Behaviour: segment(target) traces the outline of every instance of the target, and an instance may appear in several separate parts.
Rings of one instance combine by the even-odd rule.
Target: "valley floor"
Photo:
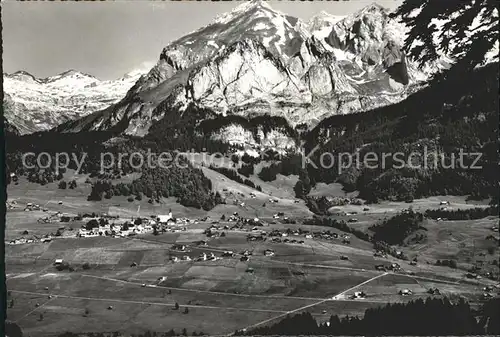
[[[396,259],[375,257],[371,243],[352,237],[350,245],[342,244],[341,231],[331,228],[304,225],[302,221],[312,215],[301,200],[298,204],[285,192],[277,197],[265,193],[272,188],[265,185],[256,198],[250,198],[245,186],[226,184],[224,188],[246,203],[245,207],[231,204],[220,205],[208,212],[188,209],[169,200],[160,205],[125,201],[118,198],[98,203],[83,201],[88,189],[82,182],[76,190],[59,190],[53,186],[38,186],[23,182],[9,191],[9,201],[16,200],[16,207],[7,211],[7,240],[21,237],[23,232],[39,236],[57,231],[62,226],[76,231],[85,221],[41,223],[36,220],[48,213],[43,211],[23,211],[28,202],[43,205],[51,213],[75,214],[89,212],[106,212],[119,214],[121,218],[148,217],[153,214],[166,214],[171,207],[174,215],[196,219],[208,216],[208,220],[186,225],[186,231],[168,232],[156,236],[151,233],[124,238],[105,237],[79,238],[66,236],[54,237],[51,242],[36,242],[6,246],[7,287],[9,292],[7,319],[16,322],[27,336],[56,336],[66,331],[83,332],[126,331],[133,334],[149,330],[163,332],[173,329],[179,333],[185,327],[189,333],[202,331],[208,334],[226,335],[238,330],[272,323],[290,314],[309,310],[319,322],[327,321],[331,315],[362,315],[367,308],[432,296],[426,292],[431,288],[438,288],[443,296],[454,298],[464,297],[475,307],[483,301],[483,287],[497,283],[487,279],[466,279],[464,268],[486,247],[483,241],[498,220],[493,218],[466,221],[463,225],[452,221],[435,222],[428,224],[431,235],[427,244],[408,249],[407,254],[420,256],[417,266]],[[330,230],[339,234],[339,239],[331,240],[308,238],[303,234],[289,236],[290,242],[273,243],[270,238],[264,241],[250,241],[246,239],[252,232],[252,226],[224,231],[226,235],[209,238],[203,232],[217,221],[220,228],[233,226],[234,222],[220,220],[221,215],[230,216],[234,211],[247,218],[258,217],[267,224],[257,229],[267,231],[319,231]],[[403,203],[382,203],[357,216],[358,222],[351,225],[361,228],[409,206]],[[457,255],[460,269],[434,265],[435,259]],[[376,271],[375,264],[401,263],[401,272]],[[75,271],[58,271],[53,264],[56,259],[62,259],[75,267]],[[296,225],[273,219],[273,214],[281,211],[297,220]],[[417,207],[437,208],[438,197],[414,202]],[[202,252],[219,257],[212,261],[196,261]],[[447,197],[455,205],[470,207],[463,199]],[[189,261],[172,262],[172,256],[189,256]],[[365,298],[350,298],[358,290],[367,293]],[[252,253],[247,261],[242,261],[240,254],[246,250]],[[172,249],[174,244],[187,245],[181,253]],[[399,290],[412,290],[412,296],[400,296]],[[354,206],[342,206],[341,211],[352,212]],[[196,246],[195,241],[206,240],[207,246]],[[235,252],[233,257],[222,257],[225,251]],[[267,249],[274,251],[273,257],[264,255]],[[278,198],[278,203],[269,203],[268,198]],[[211,180],[223,179],[213,172]],[[91,265],[89,269],[82,269],[84,263]],[[482,259],[496,258],[488,255]]]

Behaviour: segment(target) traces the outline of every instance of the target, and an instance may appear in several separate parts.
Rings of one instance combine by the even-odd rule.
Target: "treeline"
[[[229,151],[231,147],[230,145],[220,141],[212,139],[210,134],[205,134],[197,128],[198,124],[206,119],[214,118],[218,115],[210,109],[199,107],[192,103],[187,106],[185,110],[181,111],[178,109],[168,107],[170,102],[166,101],[155,108],[152,114],[165,116],[160,120],[153,123],[143,141],[144,142],[160,151],[174,150],[183,151],[190,151],[216,153],[216,152],[225,153]]]
[[[64,189],[68,188],[71,189],[75,189],[77,186],[76,180],[72,179],[69,183],[63,180],[60,181],[58,185],[59,190],[60,189]]]
[[[499,212],[498,204],[497,206],[491,206],[486,208],[482,208],[478,207],[469,209],[445,210],[443,209],[425,210],[425,217],[435,219],[441,218],[449,220],[472,220],[484,218],[490,216],[498,216]]]
[[[247,164],[243,163],[237,171],[239,173],[247,178],[254,174],[254,169],[255,171],[254,165],[253,163]]]
[[[421,225],[424,219],[424,215],[418,212],[414,212],[411,208],[398,214],[388,219],[383,220],[382,223],[371,226],[370,230],[374,232],[373,239],[375,241],[382,241],[391,245],[402,244],[407,237],[418,230],[426,230],[426,228]]]
[[[89,201],[99,201],[103,198],[109,199],[115,196],[132,196],[128,201],[138,200],[142,200],[142,195],[146,196],[151,203],[155,201],[158,202],[160,198],[176,197],[178,202],[187,207],[194,207],[199,209],[210,210],[218,204],[222,203],[222,197],[217,193],[212,193],[212,185],[210,180],[204,176],[201,170],[193,168],[187,161],[183,160],[184,169],[174,164],[168,168],[154,168],[144,167],[139,178],[129,183],[120,183],[115,185],[110,181],[105,181],[99,180],[92,185],[91,193],[88,198]]]
[[[412,210],[404,211],[388,219],[383,220],[381,223],[371,226],[369,229],[374,232],[374,235],[352,227],[344,220],[338,220],[328,216],[327,210],[331,207],[331,203],[325,197],[317,198],[306,197],[308,207],[312,210],[318,210],[315,213],[321,216],[315,216],[311,219],[305,220],[304,224],[335,228],[351,234],[360,239],[365,241],[374,243],[374,250],[381,251],[398,258],[405,258],[394,248],[390,245],[403,244],[410,235],[419,229],[426,230],[421,224],[423,222],[424,216],[420,213],[415,212]]]
[[[350,233],[363,240],[373,242],[376,250],[380,250],[396,257],[401,258],[401,254],[397,254],[395,249],[390,245],[399,245],[423,242],[427,238],[426,229],[422,224],[425,218],[455,220],[463,220],[480,219],[489,216],[498,216],[498,206],[492,206],[485,208],[475,208],[460,210],[427,210],[423,213],[413,211],[411,208],[371,226],[369,230],[373,232],[373,235],[351,227],[344,221],[339,221],[330,217],[328,210],[336,204],[324,197],[305,197],[306,204],[312,212],[320,216],[314,216],[312,219],[306,220],[305,224],[332,227]]]
[[[404,253],[404,252],[398,250],[387,243],[383,241],[374,241],[373,246],[374,250],[376,251],[383,252],[396,258],[403,260],[408,260],[408,258]]]
[[[283,336],[312,335],[355,336],[438,336],[500,334],[499,314],[500,302],[498,298],[491,300],[485,304],[479,314],[479,320],[476,319],[476,313],[462,298],[456,303],[452,303],[446,298],[428,298],[424,301],[420,299],[406,303],[388,304],[384,307],[372,308],[366,310],[363,318],[346,316],[341,318],[337,315],[331,316],[328,322],[319,324],[310,313],[306,312],[293,316],[289,316],[277,323],[270,326],[254,328],[248,331],[236,331],[235,335],[279,335]]]
[[[63,179],[66,172],[66,168],[60,168],[58,173],[56,169],[56,155],[59,153],[65,153],[69,155],[68,169],[76,170],[81,161],[80,173],[86,174],[91,173],[98,173],[100,170],[100,159],[101,153],[109,152],[104,143],[114,135],[108,132],[56,133],[52,131],[49,131],[20,136],[10,135],[6,137],[6,173],[8,178],[12,172],[18,176],[25,176],[31,182],[43,185]],[[60,157],[60,164],[65,166],[66,158]],[[32,152],[32,155],[25,155]],[[37,156],[42,153],[45,155]]]
[[[277,175],[280,174],[285,176],[294,175],[299,175],[302,170],[302,156],[299,154],[292,154],[283,157],[280,161],[276,163],[272,163],[268,166],[264,166],[259,173],[259,178],[265,181],[272,181],[276,180]]]
[[[105,132],[57,133],[51,131],[18,137],[10,137],[6,159],[8,178],[12,172],[20,176],[24,175],[30,181],[42,184],[50,183],[64,178],[65,169],[61,169],[57,172],[55,166],[57,155],[64,152],[71,157],[67,169],[75,169],[80,168],[79,174],[88,174],[99,179],[93,184],[88,200],[98,201],[104,198],[110,199],[115,195],[122,195],[134,199],[141,200],[143,195],[149,198],[151,202],[158,201],[162,197],[176,197],[179,203],[189,207],[209,209],[222,202],[220,195],[211,192],[211,181],[203,175],[202,171],[192,167],[188,161],[177,153],[163,149],[163,145],[153,142],[149,138],[117,137],[113,133]],[[152,155],[152,162],[154,166],[158,166],[157,159],[159,153],[170,153],[176,161],[167,164],[169,168],[150,167],[146,160],[141,165],[139,156],[135,156],[131,162],[127,156],[118,163],[118,159],[124,154],[138,153],[142,154],[142,158],[148,158],[147,148]],[[114,185],[111,181],[133,172],[140,173],[140,177],[130,183],[121,183]],[[59,188],[76,188],[76,181],[68,183],[63,181],[58,184]],[[23,154],[31,152],[36,155],[25,158],[27,166],[23,164]],[[36,156],[43,152],[49,154],[40,157],[40,161],[35,160]]]
[[[134,157],[132,161],[127,155],[136,152],[140,153],[146,158],[146,149],[150,149],[153,154],[161,152],[157,146],[143,139],[131,137],[116,137],[114,133],[95,131],[90,132],[84,131],[77,133],[56,133],[52,130],[23,136],[9,138],[6,156],[6,164],[8,173],[14,173],[20,176],[26,176],[29,181],[44,184],[63,179],[67,169],[75,170],[79,169],[79,174],[88,174],[92,177],[96,177],[100,179],[117,179],[126,174],[139,171],[133,167],[138,165],[140,158]],[[57,173],[56,166],[57,160],[59,160],[59,170]],[[70,158],[66,167],[66,155]],[[32,155],[22,157],[31,151]]]
[[[330,207],[339,206],[324,196],[320,197],[302,196],[302,197],[306,202],[306,204],[310,211],[318,215],[329,215],[329,211]],[[303,180],[299,180],[295,187],[297,189],[299,183],[303,184]],[[299,197],[299,193],[297,193],[298,189],[296,192],[296,196]],[[303,186],[305,185],[300,185]]]
[[[230,169],[223,167],[217,167],[213,165],[211,165],[208,167],[212,170],[213,170],[222,174],[228,178],[239,183],[246,185],[259,191],[263,191],[262,190],[261,186],[257,185],[254,184],[251,180],[247,179],[242,179],[235,170]]]
[[[380,200],[411,201],[416,198],[438,195],[470,195],[477,200],[492,197],[498,199],[497,135],[499,122],[498,115],[498,64],[493,64],[481,68],[470,74],[463,74],[463,81],[448,82],[440,86],[431,85],[415,93],[400,103],[357,114],[336,115],[324,120],[306,135],[305,154],[310,153],[316,146],[320,146],[309,158],[314,164],[308,164],[308,176],[313,186],[317,182],[341,182],[347,191],[358,190],[361,198],[373,202]],[[322,153],[332,153],[336,159],[339,154],[350,153],[355,161],[349,166],[346,158],[342,164],[349,167],[339,171],[337,161],[333,168],[319,166]],[[362,158],[369,153],[379,159],[369,167],[356,160],[356,153]],[[445,156],[444,167],[440,158],[435,166],[433,151]],[[481,157],[475,162],[477,155],[458,157],[461,151],[465,153],[480,153]],[[404,167],[400,168],[398,158],[403,160]],[[408,166],[408,159],[414,166]],[[477,169],[470,169],[473,163]]]

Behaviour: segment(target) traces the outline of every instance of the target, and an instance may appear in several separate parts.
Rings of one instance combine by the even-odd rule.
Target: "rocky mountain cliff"
[[[274,10],[262,1],[249,1],[237,7],[232,11],[217,18],[210,24],[169,44],[161,53],[158,63],[131,88],[124,99],[106,109],[94,113],[79,120],[66,123],[57,129],[68,133],[83,130],[113,130],[132,135],[144,136],[153,124],[174,111],[177,115],[193,104],[223,116],[238,115],[249,117],[264,115],[284,117],[291,126],[313,126],[328,116],[356,112],[401,101],[428,78],[428,74],[419,70],[407,59],[401,50],[406,30],[401,24],[390,18],[386,9],[374,4],[342,19],[322,13],[307,23]],[[231,135],[231,130],[224,130]]]
[[[136,71],[129,73],[114,81],[102,81],[90,75],[73,70],[69,70],[58,75],[45,78],[37,78],[23,70],[12,74],[4,74],[4,100],[5,116],[8,122],[23,134],[50,129],[69,120],[73,120],[105,108],[123,98],[128,91],[144,72]]]

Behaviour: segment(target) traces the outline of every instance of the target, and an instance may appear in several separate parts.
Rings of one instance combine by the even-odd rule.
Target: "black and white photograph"
[[[6,0],[1,2],[2,82],[2,147],[3,225],[2,303],[5,337],[314,336],[500,336],[499,197],[499,13],[497,0],[387,0],[299,1],[277,0],[207,1],[22,1]]]

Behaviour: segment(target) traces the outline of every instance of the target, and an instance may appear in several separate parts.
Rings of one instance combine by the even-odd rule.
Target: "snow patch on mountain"
[[[223,116],[237,115],[249,118],[265,115],[283,117],[291,127],[306,125],[312,127],[321,120],[332,115],[353,113],[400,101],[428,78],[428,74],[418,69],[405,55],[401,48],[406,32],[400,23],[390,18],[388,10],[378,5],[371,5],[349,16],[342,18],[321,13],[307,23],[273,10],[266,2],[250,0],[217,18],[210,24],[171,43],[164,48],[156,65],[132,87],[123,100],[105,110],[61,127],[61,131],[104,130],[117,127],[126,134],[144,136],[153,124],[171,114],[184,114],[190,105],[208,109]],[[278,143],[287,147],[287,141],[276,136],[269,138],[268,132],[261,141],[251,140],[248,132],[233,126],[218,134],[229,142],[260,144]]]
[[[40,79],[24,71],[4,75],[4,91],[7,95],[4,101],[6,105],[5,112],[6,119],[23,134],[50,129],[66,121],[76,119],[107,107],[123,98],[125,94],[142,75],[145,70],[135,70],[114,81],[102,81],[90,75],[73,70],[69,70],[58,75]]]
[[[334,24],[341,20],[345,18],[345,16],[338,16],[332,15],[324,11],[322,11],[310,19],[307,25],[308,30],[315,36],[320,39],[326,38],[329,35]]]

